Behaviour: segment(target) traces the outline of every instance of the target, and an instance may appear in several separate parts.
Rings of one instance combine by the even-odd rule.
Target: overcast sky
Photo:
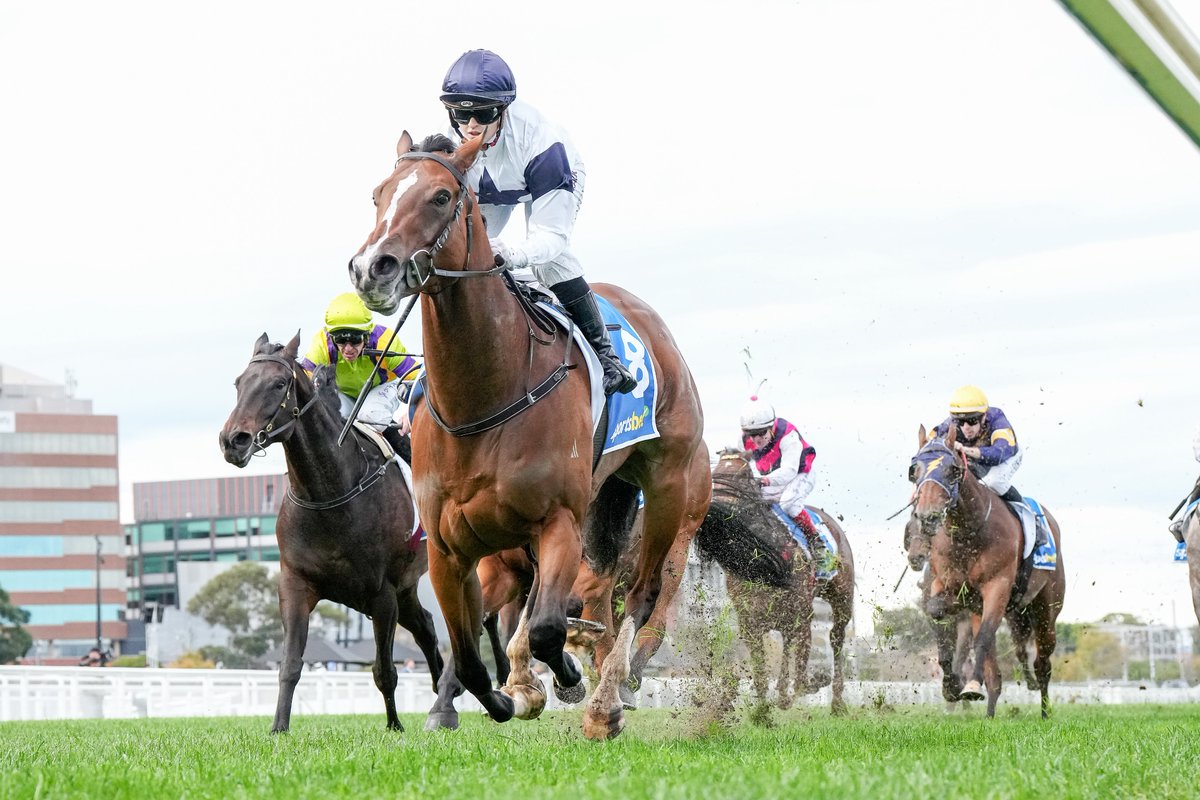
[[[910,497],[905,475],[919,424],[940,421],[953,388],[975,382],[1008,414],[1027,453],[1016,486],[1043,501],[1060,520],[1070,584],[1062,620],[1090,620],[1123,610],[1165,623],[1193,624],[1185,566],[1173,564],[1166,515],[1197,477],[1190,443],[1200,421],[1193,363],[1200,331],[1195,280],[1200,242],[1200,152],[1053,0],[950,0],[653,4],[609,2],[600,14],[560,3],[208,3],[10,3],[0,6],[0,218],[4,300],[0,361],[57,381],[69,370],[98,413],[119,415],[122,517],[130,521],[132,482],[231,475],[215,443],[256,336],[310,338],[330,297],[349,288],[345,266],[374,224],[369,192],[392,168],[395,141],[404,128],[419,137],[446,126],[437,97],[445,69],[466,48],[493,48],[514,67],[520,95],[569,128],[586,162],[589,181],[574,243],[590,280],[620,283],[653,304],[670,326],[698,380],[710,449],[735,440],[738,410],[756,383],[818,450],[816,504],[844,516],[860,565],[860,612],[911,600],[915,576],[894,596],[903,520],[884,521]],[[1200,28],[1200,0],[1174,0],[1178,11]],[[283,471],[278,452],[247,471]],[[420,350],[416,314],[401,338]]]

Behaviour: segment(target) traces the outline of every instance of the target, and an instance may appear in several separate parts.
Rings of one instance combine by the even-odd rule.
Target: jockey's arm
[[[992,422],[993,427],[987,444],[980,444],[978,462],[984,466],[993,467],[1006,461],[1017,453],[1017,443],[1014,431],[1004,415],[999,413]]]
[[[777,499],[800,472],[802,452],[802,445],[798,433],[792,431],[780,440],[780,449],[781,457],[779,467],[773,471],[764,476],[763,494],[766,499]]]
[[[577,207],[577,200],[569,188],[559,188],[533,200],[529,205],[526,239],[508,246],[511,254],[510,265],[515,268],[552,262],[569,246]]]

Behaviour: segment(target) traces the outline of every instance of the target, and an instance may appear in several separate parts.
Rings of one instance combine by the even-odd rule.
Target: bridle
[[[962,479],[965,475],[967,468],[965,455],[958,454],[940,440],[931,440],[918,452],[917,456],[933,452],[942,452],[944,457],[948,457],[957,461],[961,461],[962,474],[957,481],[950,482],[946,481],[939,471],[926,469],[921,478],[917,483],[913,493],[913,501],[909,504],[914,506],[923,484],[932,483],[940,487],[946,492],[948,499],[946,508],[930,517],[928,521],[935,523],[945,517],[948,509],[962,500],[960,491]],[[988,507],[982,521],[986,522],[990,517],[992,510],[992,498],[988,496]],[[925,525],[922,519],[921,532],[924,533]]]
[[[507,267],[502,264],[487,270],[479,271],[467,269],[473,242],[473,216],[474,202],[464,174],[451,162],[435,153],[419,151],[402,154],[396,161],[397,166],[403,161],[432,160],[450,172],[458,184],[459,190],[452,216],[430,247],[417,250],[400,266],[404,270],[410,270],[417,276],[419,285],[422,289],[432,276],[460,278],[494,276],[506,271]],[[435,258],[445,246],[458,222],[463,218],[465,210],[466,246],[462,270],[449,270],[437,267],[434,263]],[[428,271],[423,274],[417,258],[423,254],[427,260]]]
[[[552,335],[555,329],[537,318],[537,314],[515,285],[507,266],[503,262],[487,270],[467,270],[473,242],[473,219],[474,201],[465,176],[454,164],[436,153],[413,150],[400,156],[396,163],[407,160],[428,160],[437,163],[449,172],[457,182],[459,190],[453,214],[431,246],[415,251],[401,266],[401,270],[410,270],[416,275],[419,288],[423,288],[432,276],[455,278],[469,278],[503,276],[510,290],[526,318],[530,338],[527,369],[531,371],[533,364],[533,341],[546,346],[553,342],[540,339],[534,331],[535,326]],[[425,375],[420,378],[426,408],[437,425],[452,436],[459,437],[474,435],[498,426],[522,413],[546,396],[566,378],[568,371],[576,367],[568,362],[573,338],[568,331],[562,360],[549,376],[512,403],[483,419],[459,425],[448,425],[436,410],[431,400]],[[449,270],[436,266],[434,260],[445,246],[465,212],[466,248],[462,270]],[[417,258],[423,255],[427,261],[427,271],[423,272]]]
[[[312,396],[301,408],[298,396],[289,411],[288,407],[297,383],[296,364],[280,356],[269,353],[253,357],[249,363],[268,362],[276,363],[288,369],[290,376],[289,384],[283,400],[264,426],[254,437],[252,446],[256,449],[255,455],[265,455],[266,448],[294,426],[319,398],[315,390]],[[366,473],[348,493],[329,501],[311,501],[300,498],[296,495],[289,482],[286,497],[298,506],[312,510],[325,510],[345,504],[364,492],[383,477],[389,463],[385,459],[378,469],[372,469],[368,460]],[[289,413],[290,419],[276,427],[276,421],[281,413]]]
[[[253,446],[256,451],[253,455],[265,455],[266,447],[293,427],[298,421],[312,406],[317,399],[316,392],[302,408],[297,397],[289,412],[288,406],[296,387],[297,379],[295,371],[296,365],[281,356],[270,354],[262,354],[253,357],[249,363],[270,362],[276,363],[289,370],[289,384],[283,400],[267,422],[253,437]],[[276,422],[280,414],[285,412],[291,415],[289,420],[276,427]]]

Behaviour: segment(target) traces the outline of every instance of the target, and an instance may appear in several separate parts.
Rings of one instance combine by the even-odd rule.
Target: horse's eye
[[[440,190],[434,197],[432,202],[438,206],[445,206],[450,202],[451,196],[449,191],[445,190]]]
[[[277,389],[282,390],[286,388],[286,381],[282,380],[277,381],[276,386]]]

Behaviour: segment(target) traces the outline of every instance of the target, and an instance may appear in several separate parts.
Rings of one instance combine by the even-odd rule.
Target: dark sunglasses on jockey
[[[753,430],[743,429],[743,435],[747,438],[756,438],[768,434],[771,430],[770,426],[766,428],[756,429]]]
[[[336,345],[344,345],[348,344],[355,345],[361,344],[366,341],[367,336],[366,332],[355,330],[339,330],[331,333],[331,338]]]
[[[959,426],[970,425],[972,426],[977,425],[982,421],[983,415],[979,414],[963,417],[956,417],[956,422]]]
[[[498,120],[504,109],[504,105],[492,105],[494,106],[463,108],[447,106],[451,117],[457,124],[468,124],[473,117],[480,125],[488,125]]]

